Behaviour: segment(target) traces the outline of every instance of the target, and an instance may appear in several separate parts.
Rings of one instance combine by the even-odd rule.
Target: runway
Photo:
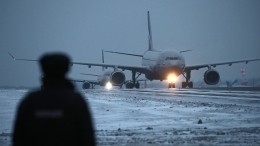
[[[90,106],[95,124],[98,145],[260,145],[260,92],[254,91],[238,91],[199,89],[135,89],[131,90],[123,89],[115,89],[110,91],[103,89],[96,89],[94,90],[84,90],[80,91],[86,96],[86,99]],[[0,132],[0,145],[6,146],[10,144],[11,129],[16,106],[20,99],[28,90],[18,90],[2,89],[0,93],[0,120],[1,125]]]

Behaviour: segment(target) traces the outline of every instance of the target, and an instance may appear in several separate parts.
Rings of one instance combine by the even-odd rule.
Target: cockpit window
[[[166,60],[179,60],[179,57],[166,57],[165,61]]]

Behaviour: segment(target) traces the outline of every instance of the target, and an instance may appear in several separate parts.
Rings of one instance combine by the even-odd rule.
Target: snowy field
[[[248,91],[201,90],[189,89],[150,89],[128,90],[121,90],[117,89],[109,91],[100,89],[82,91],[90,105],[92,111],[96,129],[97,141],[98,145],[157,145],[203,145],[207,146],[212,145],[260,145],[260,92]],[[29,91],[25,90],[5,89],[0,89],[0,146],[9,146],[11,138],[12,126],[15,114],[16,107],[23,95]]]

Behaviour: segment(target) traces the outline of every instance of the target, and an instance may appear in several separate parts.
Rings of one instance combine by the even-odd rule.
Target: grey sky
[[[40,74],[38,64],[34,62],[22,62],[11,60],[7,53],[9,51],[19,58],[25,58],[36,59],[43,53],[53,51],[64,51],[71,55],[74,61],[89,62],[101,62],[101,49],[120,51],[141,54],[148,48],[148,42],[147,19],[146,12],[150,10],[154,49],[169,49],[182,50],[191,49],[195,50],[185,54],[186,64],[190,65],[255,58],[260,58],[260,0],[140,0],[49,0],[0,0],[0,86],[5,85],[28,86],[37,86],[40,84],[39,79]],[[217,67],[222,79],[232,79],[240,77],[240,69],[245,67],[248,77],[260,78],[260,62],[246,64],[241,64],[229,66]],[[121,56],[113,54],[106,54],[105,59],[107,63],[111,63],[133,65],[141,65],[141,59],[133,57]],[[71,78],[92,78],[80,75],[81,72],[90,73],[101,73],[101,69],[97,67],[89,69],[87,67],[74,65],[70,75]],[[205,69],[192,72],[192,80],[196,81],[202,79]]]

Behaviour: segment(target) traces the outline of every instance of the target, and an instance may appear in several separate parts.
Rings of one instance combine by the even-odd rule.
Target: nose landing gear
[[[175,88],[175,83],[169,83],[168,89],[169,88]]]

